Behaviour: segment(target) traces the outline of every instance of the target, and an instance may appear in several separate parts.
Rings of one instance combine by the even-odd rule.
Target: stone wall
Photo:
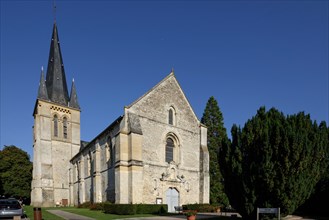
[[[70,200],[69,182],[70,159],[79,151],[80,145],[80,111],[72,108],[61,106],[47,101],[37,100],[34,112],[33,146],[34,150],[33,167],[33,174],[31,198],[31,204],[35,206],[54,206],[61,203],[63,199]],[[54,116],[56,115],[58,119],[58,133],[56,137],[54,131]],[[67,120],[67,136],[64,135],[63,121],[65,117]]]
[[[167,203],[165,194],[168,188],[175,188],[179,193],[179,204],[192,203],[202,203],[210,201],[201,199],[199,195],[201,189],[207,189],[200,187],[200,178],[202,174],[200,172],[200,151],[201,147],[200,138],[200,124],[173,74],[171,74],[151,90],[127,108],[126,114],[130,112],[138,116],[143,134],[142,154],[144,170],[143,177],[143,203],[155,203],[157,198],[161,198],[163,203]],[[166,141],[168,137],[172,138],[175,142],[174,155],[174,162],[168,164],[165,160],[165,153]],[[173,124],[169,124],[169,111],[171,108],[174,112],[174,116]],[[208,185],[203,182],[202,185]]]
[[[74,190],[84,191],[84,196],[80,196],[79,201],[75,198],[75,204],[88,201],[99,202],[109,201],[117,203],[143,203],[152,204],[156,203],[157,199],[161,199],[163,203],[167,203],[166,192],[170,189],[175,189],[179,194],[179,204],[194,203],[209,203],[209,157],[206,142],[206,128],[201,125],[173,74],[170,74],[156,86],[132,104],[124,108],[124,116],[112,124],[101,133],[84,148],[71,160],[72,164],[82,164],[81,171],[77,171],[80,175],[73,183]],[[173,162],[166,162],[166,146],[168,137],[174,141]],[[174,114],[169,116],[169,110]]]
[[[70,162],[74,165],[80,164],[77,171],[80,175],[76,177],[72,183],[71,183],[74,191],[80,191],[79,198],[77,192],[74,196],[74,206],[89,201],[96,202],[115,201],[114,170],[115,163],[114,159],[116,150],[115,141],[116,137],[115,137],[119,130],[119,124],[108,127],[78,153]]]

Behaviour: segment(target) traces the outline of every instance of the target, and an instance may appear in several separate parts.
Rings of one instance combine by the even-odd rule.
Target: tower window
[[[67,139],[68,135],[67,123],[67,119],[65,116],[63,119],[63,135],[64,139]]]
[[[171,138],[167,138],[166,145],[166,162],[171,163],[169,162],[173,161],[174,155],[173,156],[174,152],[174,146],[175,148],[174,142]]]
[[[57,115],[54,115],[54,120],[53,118],[54,124],[54,136],[57,137],[58,137],[58,119]]]

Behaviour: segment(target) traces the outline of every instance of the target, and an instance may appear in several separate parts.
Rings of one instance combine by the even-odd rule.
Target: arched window
[[[179,164],[180,162],[180,144],[179,139],[175,133],[169,132],[165,137],[165,162],[169,163],[174,162],[175,164]]]
[[[113,167],[115,163],[115,145],[111,145],[110,148],[110,163],[111,167]]]
[[[108,167],[111,167],[113,164],[113,156],[112,149],[111,140],[108,140],[108,141],[105,148],[106,160],[107,165],[108,163]]]
[[[67,119],[65,116],[63,119],[63,135],[64,139],[67,139],[68,135],[67,123]]]
[[[177,124],[176,123],[176,119],[175,116],[176,118],[176,113],[174,108],[172,107],[170,107],[168,111],[168,124],[173,125]]]
[[[105,155],[106,161],[108,164],[110,157],[110,148],[108,143],[106,143],[105,148]]]
[[[57,137],[58,137],[58,119],[57,115],[54,115],[53,121],[54,123],[54,136]]]
[[[175,145],[173,140],[171,138],[167,138],[166,145],[166,162],[170,163],[170,162],[174,160],[174,149]]]
[[[76,162],[75,167],[75,173],[76,175],[75,176],[77,182],[79,179],[79,171],[78,162]]]
[[[79,180],[81,176],[81,172],[80,174],[81,170],[80,169],[81,165],[79,160],[77,163],[77,180]]]
[[[91,156],[90,155],[92,154],[88,153],[87,158],[87,174],[88,176],[91,175]]]
[[[171,109],[169,109],[169,124],[172,125],[173,125],[173,110]]]

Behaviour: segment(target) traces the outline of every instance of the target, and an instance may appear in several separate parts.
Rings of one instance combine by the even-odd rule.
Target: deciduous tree
[[[0,175],[2,190],[1,188],[2,194],[8,197],[23,197],[30,198],[31,185],[32,175],[32,163],[30,160],[29,156],[26,152],[15,146],[4,146],[3,150],[0,150]]]

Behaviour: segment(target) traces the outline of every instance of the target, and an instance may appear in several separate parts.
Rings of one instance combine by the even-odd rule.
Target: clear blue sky
[[[310,114],[313,120],[328,122],[328,1],[153,1],[56,1],[57,9],[56,18],[67,80],[70,88],[72,79],[75,79],[81,110],[81,138],[87,141],[91,140],[119,116],[123,114],[123,107],[141,96],[166,76],[172,68],[197,116],[201,119],[208,98],[213,95],[217,100],[224,116],[224,122],[229,134],[233,123],[242,125],[254,115],[259,107],[265,105],[267,109],[275,107],[286,114],[292,114],[302,111]],[[7,1],[1,0],[1,145],[15,145],[28,152],[32,156],[32,141],[33,111],[37,94],[41,66],[47,67],[52,28],[54,19],[51,1]]]

